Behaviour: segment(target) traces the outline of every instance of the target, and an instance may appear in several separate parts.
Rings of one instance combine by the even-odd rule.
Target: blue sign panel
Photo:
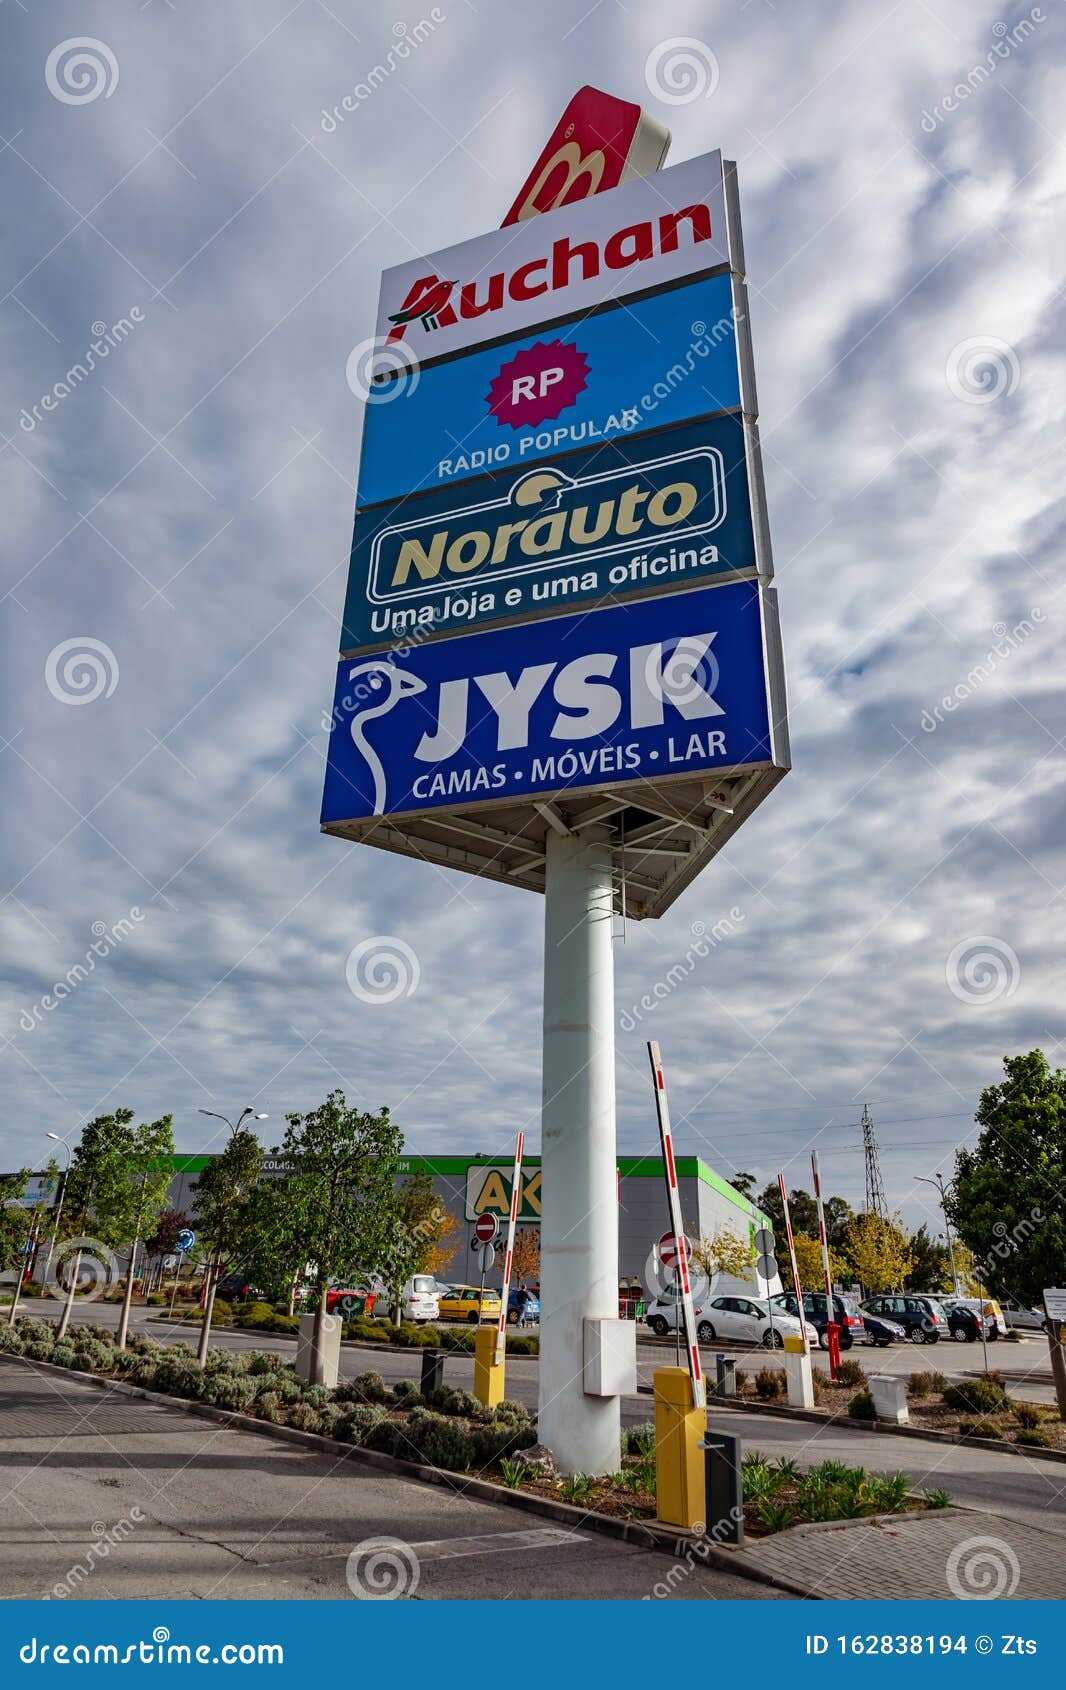
[[[514,469],[578,447],[741,405],[731,277],[722,275],[668,292],[428,368],[372,388],[366,408],[357,500],[361,507],[506,467]]]
[[[762,592],[759,583],[747,580],[449,640],[413,645],[404,653],[344,660],[339,664],[322,813],[323,824],[571,791],[636,784],[705,771],[774,763],[767,694]]]
[[[756,557],[745,453],[745,426],[740,416],[729,413],[682,427],[621,439],[540,466],[502,472],[357,514],[340,650],[349,651],[458,630],[506,618],[516,620],[563,613],[572,606],[695,585],[707,578],[756,567]]]
[[[182,1229],[177,1236],[177,1248],[183,1252],[187,1251],[193,1247],[195,1243],[195,1233],[190,1229]]]

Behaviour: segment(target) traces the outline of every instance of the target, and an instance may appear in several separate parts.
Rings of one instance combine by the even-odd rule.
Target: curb
[[[1043,1459],[1066,1464],[1066,1450],[1044,1449],[999,1440],[971,1437],[907,1425],[901,1426],[882,1421],[860,1419],[841,1414],[825,1415],[817,1411],[761,1403],[754,1403],[735,1398],[719,1398],[708,1392],[708,1412],[717,1407],[726,1407],[748,1414],[766,1414],[786,1419],[796,1419],[824,1426],[887,1434],[943,1445],[950,1445],[1008,1454],[1031,1459]],[[638,1387],[639,1394],[652,1395],[651,1387]]]
[[[746,1550],[709,1544],[702,1536],[671,1527],[614,1518],[505,1487],[488,1480],[410,1462],[316,1434],[258,1420],[252,1416],[157,1392],[120,1380],[0,1352],[0,1360],[58,1376],[209,1420],[229,1429],[242,1430],[344,1460],[360,1463],[381,1473],[420,1483],[430,1484],[544,1517],[577,1530],[591,1531],[648,1550],[714,1567],[808,1600],[822,1599],[808,1588],[745,1561]]]

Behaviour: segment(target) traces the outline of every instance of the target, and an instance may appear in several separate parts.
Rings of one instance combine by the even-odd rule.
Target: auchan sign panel
[[[587,85],[581,88],[569,103],[505,219],[502,226],[506,227],[659,170],[669,146],[670,133],[655,119],[639,107]]]
[[[721,152],[716,151],[655,175],[393,268],[383,274],[377,325],[378,338],[394,347],[402,343],[420,364],[623,297],[728,265],[729,257]]]

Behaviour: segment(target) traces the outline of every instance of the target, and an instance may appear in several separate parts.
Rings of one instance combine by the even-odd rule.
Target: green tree
[[[297,1287],[308,1269],[307,1245],[299,1218],[287,1196],[286,1175],[263,1175],[248,1198],[242,1265],[252,1281],[273,1302],[287,1302],[289,1314],[294,1313]]]
[[[913,1257],[909,1241],[898,1216],[888,1221],[874,1212],[866,1211],[855,1217],[847,1232],[847,1256],[856,1274],[868,1294],[877,1294],[901,1288],[912,1266]]]
[[[125,1290],[118,1328],[117,1345],[120,1350],[126,1347],[137,1250],[146,1229],[153,1227],[165,1203],[171,1180],[174,1145],[171,1115],[167,1115],[150,1124],[144,1123],[127,1128],[123,1160],[125,1180],[116,1186],[112,1210],[104,1217],[111,1232],[118,1235],[121,1243],[128,1243],[129,1251]]]
[[[327,1289],[334,1279],[359,1274],[365,1278],[387,1271],[394,1230],[394,1190],[397,1165],[403,1146],[402,1134],[384,1107],[377,1115],[349,1107],[342,1091],[333,1091],[318,1108],[303,1115],[290,1113],[283,1143],[276,1153],[286,1166],[284,1193],[303,1238],[307,1260],[313,1264],[317,1297],[311,1373],[320,1376]]]
[[[911,1236],[909,1242],[912,1255],[912,1265],[903,1282],[903,1289],[918,1293],[939,1293],[953,1290],[949,1253],[946,1244],[938,1243],[924,1223]]]
[[[847,1232],[855,1218],[854,1211],[846,1200],[838,1196],[831,1196],[823,1198],[823,1206],[827,1240],[831,1250],[844,1251]],[[840,1267],[845,1268],[846,1264],[842,1262]]]
[[[975,1117],[982,1130],[976,1146],[956,1152],[955,1176],[946,1203],[948,1218],[974,1258],[975,1269],[987,1291],[1038,1307],[1045,1288],[1066,1282],[1066,1212],[1061,1195],[1066,1188],[1066,1073],[1051,1069],[1043,1052],[1037,1048],[1026,1054],[1004,1058],[1005,1080],[984,1089]]]
[[[118,1107],[113,1113],[97,1116],[85,1125],[72,1155],[65,1191],[62,1231],[67,1241],[82,1240],[74,1246],[73,1262],[66,1267],[71,1277],[57,1335],[63,1337],[68,1329],[81,1274],[84,1246],[100,1250],[99,1268],[110,1277],[114,1252],[128,1243],[134,1233],[139,1194],[134,1181],[141,1169],[134,1160],[140,1131],[150,1135],[164,1123],[155,1123],[153,1128],[132,1129],[133,1110]]]
[[[691,1255],[694,1266],[712,1282],[720,1275],[744,1279],[748,1277],[756,1259],[756,1251],[748,1238],[742,1239],[731,1227],[723,1226],[714,1235],[700,1234],[693,1237]]]
[[[193,1193],[198,1231],[206,1248],[210,1251],[198,1354],[201,1362],[205,1361],[208,1352],[216,1289],[224,1268],[235,1261],[252,1237],[253,1196],[262,1168],[264,1151],[253,1131],[239,1128],[232,1132],[224,1150],[210,1161],[201,1174]]]
[[[800,1187],[789,1192],[788,1199],[793,1234],[817,1235],[818,1228],[817,1208],[814,1197]],[[775,1234],[779,1255],[787,1251],[786,1232],[784,1221],[784,1213],[778,1182],[770,1181],[758,1199],[757,1205],[771,1220]]]
[[[754,1190],[756,1182],[756,1177],[752,1172],[738,1171],[730,1178],[729,1182],[733,1189],[754,1203]]]
[[[447,1229],[452,1218],[436,1193],[430,1175],[416,1174],[402,1182],[392,1195],[392,1231],[381,1276],[387,1291],[395,1323],[400,1324],[402,1312],[402,1287],[415,1273],[428,1272],[435,1245]]]
[[[799,1233],[793,1235],[801,1286],[804,1292],[824,1292],[824,1272],[819,1238]],[[782,1286],[787,1290],[795,1290],[786,1240],[782,1240],[777,1257]],[[846,1263],[830,1245],[829,1252],[831,1281],[840,1281],[846,1272]]]
[[[27,1262],[24,1248],[34,1237],[34,1219],[23,1206],[22,1199],[28,1180],[32,1177],[29,1170],[23,1169],[16,1173],[0,1177],[0,1269],[14,1268],[16,1272],[13,1288],[12,1304],[6,1324],[13,1325],[21,1292],[22,1272]]]

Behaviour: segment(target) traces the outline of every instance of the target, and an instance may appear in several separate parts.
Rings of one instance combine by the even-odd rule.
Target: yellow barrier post
[[[705,1467],[704,1455],[700,1447],[706,1427],[706,1410],[693,1408],[691,1376],[686,1368],[667,1367],[656,1370],[653,1377],[655,1417],[656,1503],[657,1520],[688,1529],[702,1528],[706,1522]]]
[[[494,1326],[479,1326],[475,1335],[474,1396],[488,1408],[494,1408],[505,1398],[505,1375],[504,1354],[502,1348],[497,1358],[497,1332]]]

